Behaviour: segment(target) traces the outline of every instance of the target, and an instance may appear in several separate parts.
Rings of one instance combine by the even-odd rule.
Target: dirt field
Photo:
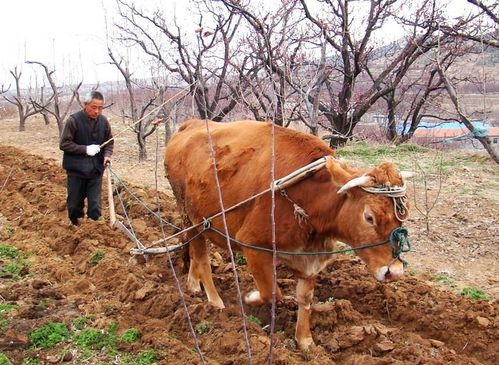
[[[159,364],[241,364],[248,363],[235,282],[225,253],[211,255],[216,285],[228,309],[220,311],[209,307],[203,295],[183,295],[204,358],[199,357],[167,256],[154,257],[147,261],[130,259],[129,251],[134,245],[121,232],[112,230],[106,222],[85,221],[77,228],[69,226],[65,209],[65,174],[61,168],[55,128],[47,128],[38,121],[28,122],[28,131],[20,134],[14,121],[0,121],[0,245],[10,245],[30,254],[18,278],[6,275],[0,278],[0,304],[12,304],[16,309],[3,315],[7,322],[0,330],[0,350],[14,364],[28,364],[27,357],[42,364],[61,362],[76,364],[145,364],[145,362],[127,362],[123,354],[138,354],[145,349],[154,349]],[[349,255],[340,255],[318,280],[315,300],[325,311],[314,311],[312,318],[312,330],[317,347],[305,355],[296,349],[293,339],[297,304],[289,300],[278,304],[274,364],[499,364],[499,287],[498,168],[481,155],[457,154],[445,156],[444,183],[436,204],[430,215],[430,234],[425,232],[425,217],[414,207],[433,200],[438,192],[434,180],[430,180],[429,200],[417,186],[412,216],[407,225],[411,233],[413,251],[404,257],[410,262],[409,275],[402,281],[385,285],[376,282],[357,258]],[[91,318],[89,326],[104,330],[116,322],[119,334],[128,328],[137,328],[141,334],[141,340],[130,344],[119,342],[117,356],[103,351],[86,352],[73,340],[68,340],[48,349],[37,349],[30,345],[29,335],[32,330],[50,322],[64,322],[75,334],[74,320],[85,316]],[[154,188],[154,145],[149,149],[151,160],[140,164],[134,158],[133,138],[127,133],[118,137],[113,165],[115,170],[150,207],[157,209],[157,194]],[[269,351],[268,324],[270,320],[269,308],[246,308],[253,364],[266,364]],[[137,203],[128,197],[125,203],[130,213],[136,233],[146,243],[162,236],[153,218]],[[166,221],[179,222],[167,183],[160,169],[159,200]],[[294,280],[286,268],[278,268],[279,281],[285,295],[294,295]],[[253,288],[251,277],[242,262],[237,268],[243,293]],[[466,287],[481,289],[490,300],[473,300],[458,294]],[[182,253],[175,253],[172,257],[182,288],[186,278],[181,269]],[[103,254],[99,262],[92,261],[98,250]],[[115,132],[121,129],[119,125],[114,125]]]

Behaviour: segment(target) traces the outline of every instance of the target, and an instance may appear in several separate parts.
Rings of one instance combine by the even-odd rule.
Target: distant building
[[[446,147],[457,148],[470,148],[477,147],[477,142],[468,129],[462,124],[458,122],[451,122],[434,125],[421,125],[415,132],[412,138],[413,142],[424,145],[439,145],[444,148]],[[476,121],[472,123],[477,130],[490,138],[493,145],[497,148],[499,148],[499,127],[490,127],[485,123],[480,121]]]

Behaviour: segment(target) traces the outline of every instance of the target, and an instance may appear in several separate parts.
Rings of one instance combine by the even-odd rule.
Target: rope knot
[[[303,223],[304,222],[309,219],[309,216],[303,208],[299,206],[296,202],[289,197],[285,189],[282,189],[280,192],[283,197],[293,204],[294,212],[294,216],[296,220],[298,220],[299,224]]]
[[[295,203],[293,203],[294,211],[294,215],[295,219],[297,219],[299,223],[301,223],[307,220],[308,220],[309,217],[305,210]]]

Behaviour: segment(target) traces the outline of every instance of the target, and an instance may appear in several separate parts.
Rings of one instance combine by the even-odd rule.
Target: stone
[[[364,339],[366,335],[364,331],[364,328],[360,326],[354,326],[350,328],[349,328],[347,332],[340,336],[339,341],[339,346],[343,349],[351,347],[364,340]]]
[[[445,343],[441,341],[433,339],[431,339],[429,340],[432,346],[436,348],[439,348],[445,345]]]
[[[375,344],[374,346],[374,350],[375,350],[378,352],[387,352],[392,351],[395,347],[395,346],[391,341],[387,340],[382,340],[384,341]]]
[[[49,285],[49,282],[45,280],[39,279],[34,279],[32,282],[31,286],[35,289],[40,289],[44,287],[45,286]]]
[[[484,327],[488,327],[490,324],[490,320],[484,317],[478,316],[477,315],[476,320],[479,326]]]

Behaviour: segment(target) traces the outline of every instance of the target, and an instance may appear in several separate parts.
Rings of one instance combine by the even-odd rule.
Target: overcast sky
[[[0,85],[10,85],[13,80],[9,73],[16,65],[22,67],[24,84],[35,84],[35,77],[32,71],[33,66],[23,64],[25,60],[36,60],[56,69],[56,77],[70,83],[77,83],[83,78],[85,83],[95,83],[98,79],[100,82],[120,79],[116,69],[108,64],[105,35],[105,18],[106,14],[111,28],[113,21],[115,0],[2,0],[0,14],[0,37],[2,48],[0,56]],[[182,0],[176,5],[177,0],[143,0],[137,2],[140,6],[158,4],[167,12],[175,11],[182,22]],[[449,0],[450,11],[463,11],[465,0]],[[188,14],[184,13],[184,19],[188,18]],[[195,26],[191,19],[188,23]]]
[[[107,54],[105,31],[105,18],[107,13],[109,26],[112,27],[115,4],[115,0],[2,0],[0,7],[0,37],[2,48],[0,55],[0,85],[9,85],[14,81],[9,73],[16,66],[22,66],[24,83],[28,83],[29,77],[33,83],[35,78],[30,71],[34,66],[24,64],[24,60],[33,60],[43,62],[48,66],[56,68],[56,76],[64,78],[66,82],[79,82],[83,75],[84,83],[92,83],[120,79],[116,68],[107,64],[109,60]],[[172,11],[176,8],[176,0],[146,0],[137,3],[142,5],[158,3]]]

